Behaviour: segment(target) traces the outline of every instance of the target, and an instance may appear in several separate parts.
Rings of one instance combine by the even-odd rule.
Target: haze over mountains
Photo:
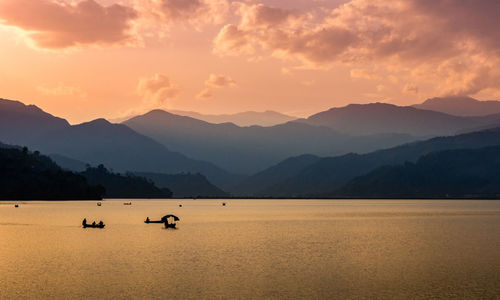
[[[171,149],[201,160],[210,161],[234,173],[250,174],[259,171],[288,157],[308,153],[319,155],[336,155],[354,151],[362,153],[407,142],[416,139],[411,136],[403,134],[389,134],[358,137],[339,133],[327,127],[314,126],[299,122],[290,122],[269,127],[254,126],[248,127],[240,127],[231,123],[213,124],[188,117],[175,115],[161,110],[154,110],[144,115],[133,118],[123,123],[134,130],[144,135],[149,136],[167,146]]]
[[[211,123],[217,124],[226,123],[232,123],[239,126],[251,126],[255,125],[262,126],[271,126],[284,123],[298,119],[297,117],[291,116],[270,110],[262,112],[248,111],[239,113],[231,114],[211,115],[188,111],[174,110],[170,110],[171,113],[182,116],[186,116]]]
[[[244,194],[251,193],[258,196],[269,197],[288,197],[319,196],[332,192],[356,177],[363,175],[377,168],[388,165],[397,165],[406,162],[414,162],[422,156],[432,152],[455,149],[475,149],[490,146],[500,145],[500,126],[499,128],[454,136],[433,138],[428,140],[403,145],[362,155],[353,153],[341,156],[321,158],[300,157],[289,159],[275,166],[248,178],[235,188],[232,192]],[[262,185],[264,181],[268,185]],[[274,176],[269,176],[270,172]]]
[[[318,113],[306,119],[295,120],[272,126],[241,126],[231,123],[216,124],[159,110],[135,117],[120,124],[112,124],[103,118],[72,126],[65,120],[51,115],[34,106],[26,106],[20,102],[0,99],[0,143],[25,146],[49,155],[64,168],[81,171],[88,163],[92,165],[102,164],[116,172],[134,172],[151,179],[161,187],[175,186],[178,195],[196,196],[203,192],[207,196],[226,195],[226,191],[238,196],[287,197],[329,195],[354,179],[383,166],[393,166],[407,162],[415,162],[421,157],[432,152],[465,148],[470,149],[500,145],[500,117],[500,113],[481,116],[457,116],[435,111],[377,103],[361,105],[355,104]],[[190,185],[198,190],[189,193]],[[467,134],[459,133],[477,131]]]

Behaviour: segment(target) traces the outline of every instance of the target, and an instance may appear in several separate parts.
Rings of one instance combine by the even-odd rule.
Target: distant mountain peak
[[[500,113],[500,101],[488,100],[481,101],[467,96],[452,96],[448,97],[437,97],[428,99],[420,104],[412,105],[419,109],[425,109],[457,116],[483,116]]]
[[[104,125],[114,125],[107,120],[103,118],[99,118],[94,120],[80,124],[80,125],[85,126],[85,125],[89,126],[91,125],[95,126]]]
[[[479,125],[477,121],[459,117],[440,112],[417,108],[409,106],[399,106],[388,103],[377,102],[365,104],[352,104],[342,107],[333,108],[329,110],[317,113],[301,121],[312,125],[321,126],[325,126],[340,132],[354,135],[385,134],[389,133],[408,134],[416,136],[430,136],[455,134],[465,128],[472,128]]]
[[[37,106],[32,104],[27,105],[20,101],[16,100],[12,100],[0,98],[0,110],[4,111],[20,113],[27,114],[35,114],[41,117],[53,119],[62,122],[69,126],[69,123],[65,120],[61,118],[53,116],[53,115],[46,112]]]

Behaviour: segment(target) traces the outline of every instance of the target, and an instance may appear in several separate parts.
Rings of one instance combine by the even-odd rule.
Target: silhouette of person
[[[85,226],[87,225],[87,221],[85,217],[82,222],[82,226],[86,227]]]
[[[149,223],[150,221],[149,217],[146,218],[146,223]]]
[[[102,219],[99,223],[99,226],[103,226],[103,222]]]
[[[93,221],[92,226],[95,226],[97,224],[95,223],[97,222]]]

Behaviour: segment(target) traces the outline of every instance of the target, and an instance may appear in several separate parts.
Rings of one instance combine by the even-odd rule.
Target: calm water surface
[[[13,203],[0,203],[0,299],[44,298],[49,299],[164,299],[168,298],[191,299],[270,299],[421,298],[500,299],[500,201],[411,201],[361,200],[344,201],[314,200],[229,200],[226,207],[221,206],[222,200],[135,200],[131,206],[124,206],[122,200],[111,200],[97,207],[95,202],[27,202],[14,209]],[[172,212],[181,218],[177,230],[163,229],[161,224],[143,224],[145,216],[155,219]],[[102,219],[107,225],[105,229],[82,229],[80,223],[85,216],[89,221]]]

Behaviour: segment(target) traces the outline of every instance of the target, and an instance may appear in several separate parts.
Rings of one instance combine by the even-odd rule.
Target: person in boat
[[[147,223],[151,222],[150,221],[149,217],[147,217],[145,221]]]
[[[84,227],[87,226],[87,221],[85,217],[82,222],[82,226]]]
[[[102,220],[97,224],[102,227],[104,225]]]
[[[95,226],[97,224],[95,223],[97,222],[93,221],[92,226]]]

